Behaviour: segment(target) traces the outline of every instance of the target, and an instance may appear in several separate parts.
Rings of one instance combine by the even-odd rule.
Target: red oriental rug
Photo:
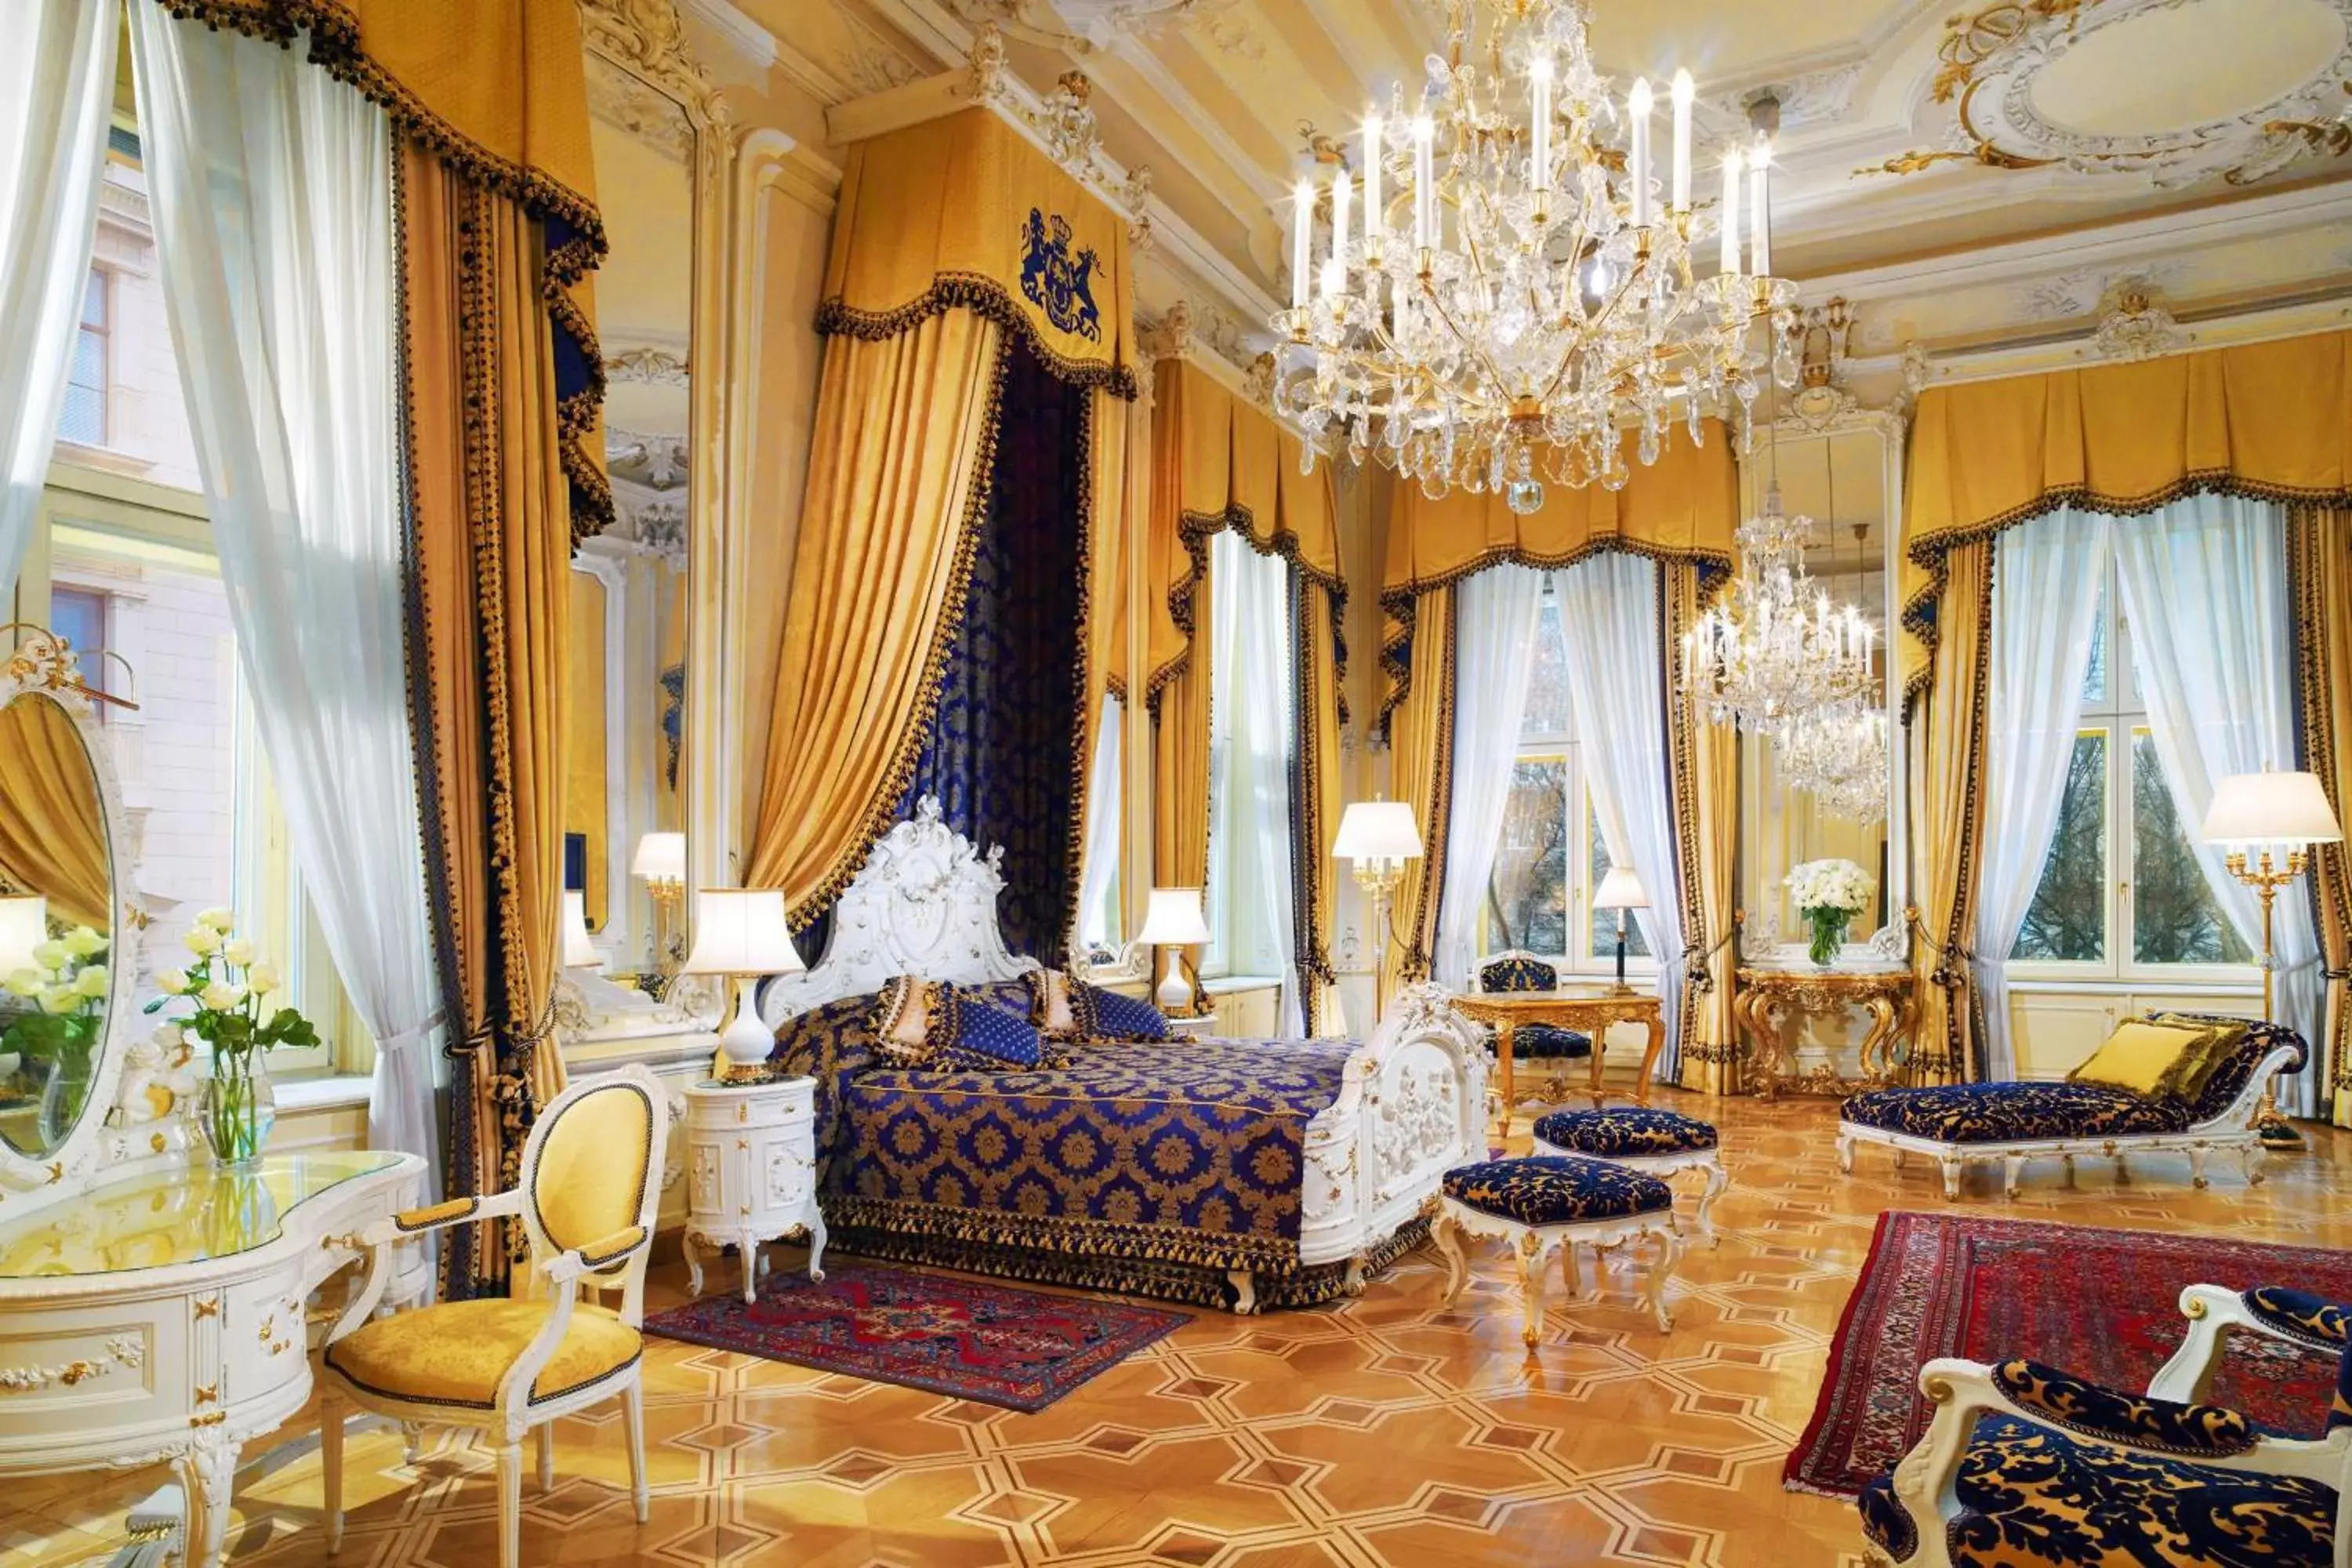
[[[1034,1413],[1189,1321],[1192,1315],[1099,1298],[1064,1296],[876,1265],[847,1264],[829,1270],[821,1284],[800,1275],[772,1275],[752,1306],[730,1292],[647,1316],[645,1331],[708,1346]]]
[[[1931,1359],[1954,1355],[1986,1363],[2023,1355],[2116,1390],[2139,1391],[2181,1343],[2187,1325],[2178,1308],[2181,1289],[2200,1281],[2236,1289],[2273,1283],[2352,1302],[2352,1252],[2231,1241],[2228,1238],[1891,1211],[1884,1215],[1837,1334],[1813,1418],[1783,1471],[1789,1489],[1849,1499],[1894,1465],[1924,1434],[1931,1410],[1917,1390],[1918,1370]],[[2317,1436],[2335,1388],[2336,1361],[2251,1335],[2230,1335],[2209,1399],[2276,1429]]]

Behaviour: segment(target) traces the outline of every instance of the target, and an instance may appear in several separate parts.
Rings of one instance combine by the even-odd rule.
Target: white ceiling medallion
[[[1216,7],[1224,0],[951,0],[952,8],[970,22],[993,22],[1013,37],[1051,47],[1073,47],[1080,52],[1110,47],[1124,36],[1137,36]]]
[[[2233,184],[2254,184],[2305,157],[2334,158],[2352,152],[2352,0],[2002,0],[1948,19],[1931,89],[1934,101],[1956,106],[1958,133],[1950,149],[1910,151],[1861,172],[1910,174],[1949,161],[2006,169],[2060,168],[2084,174],[2137,175],[2160,190],[2191,185],[2217,177]]]

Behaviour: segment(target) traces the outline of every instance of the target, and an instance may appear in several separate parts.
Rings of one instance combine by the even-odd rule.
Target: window
[[[2164,778],[2131,650],[2133,632],[2113,576],[2103,590],[2084,688],[2084,716],[2072,757],[2052,846],[2011,954],[2020,974],[2113,979],[2192,978],[2222,966],[2250,964],[2252,954],[2221,913],[2197,859],[2190,834]]]
[[[1278,556],[1261,554],[1231,529],[1211,540],[1212,625],[1209,873],[1204,912],[1212,936],[1200,964],[1205,976],[1279,977],[1286,970],[1294,939],[1291,849],[1296,645],[1291,626],[1293,568]]]
[[[65,440],[85,446],[104,446],[109,438],[108,404],[111,298],[110,279],[103,268],[93,267],[87,279],[58,434]]]
[[[1502,837],[1489,879],[1481,924],[1480,952],[1525,952],[1553,959],[1570,970],[1600,971],[1614,965],[1615,913],[1591,908],[1591,897],[1611,864],[1574,736],[1559,608],[1548,587],[1528,655],[1533,666],[1521,722],[1519,752],[1507,801]],[[1639,924],[1628,920],[1627,952],[1630,959],[1649,957]]]

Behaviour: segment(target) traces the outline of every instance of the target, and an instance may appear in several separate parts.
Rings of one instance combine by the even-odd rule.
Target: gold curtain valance
[[[1195,601],[1209,534],[1228,528],[1244,534],[1260,552],[1282,556],[1296,565],[1303,577],[1327,589],[1336,616],[1346,601],[1328,464],[1318,459],[1314,474],[1300,473],[1301,437],[1189,362],[1169,359],[1154,366],[1153,479],[1149,549],[1154,590],[1148,632],[1149,697],[1155,697],[1185,666],[1199,616]],[[1345,649],[1335,645],[1339,679],[1344,675]]]
[[[1928,681],[1950,551],[2066,504],[2118,514],[2148,510],[2196,490],[2222,490],[2310,504],[2352,503],[2352,332],[2340,331],[2138,362],[1929,389],[1922,395],[1913,426],[1906,518],[1904,689],[1908,700]]]
[[[1108,385],[1123,397],[1134,397],[1132,293],[1128,222],[992,111],[977,107],[880,135],[852,147],[842,184],[818,323],[819,331],[877,339],[898,335],[921,320],[950,309],[969,309],[1027,336],[1045,364],[1066,382]]]
[[[1383,730],[1411,686],[1411,646],[1419,596],[1487,567],[1508,563],[1543,569],[1561,568],[1597,552],[1612,550],[1699,564],[1703,580],[1732,570],[1739,509],[1736,457],[1727,429],[1720,419],[1702,421],[1702,440],[1695,445],[1679,426],[1672,428],[1657,463],[1643,466],[1628,456],[1630,478],[1621,489],[1547,484],[1543,506],[1527,516],[1511,512],[1501,495],[1455,489],[1434,501],[1423,495],[1416,482],[1401,477],[1394,487],[1381,597],[1383,622],[1381,665],[1389,679],[1380,715]],[[1636,438],[1621,432],[1621,447]]]

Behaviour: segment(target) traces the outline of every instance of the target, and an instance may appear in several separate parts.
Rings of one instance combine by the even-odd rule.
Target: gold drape
[[[976,108],[877,136],[851,148],[840,193],[819,321],[820,331],[867,338],[893,337],[924,316],[958,309],[982,314],[1029,337],[1044,363],[1066,383],[1112,385],[1125,396],[1134,396],[1132,287],[1128,222],[992,111]]]
[[[1914,841],[1920,846],[1919,926],[1912,951],[1921,1011],[1914,1058],[1914,1082],[1927,1084],[1962,1081],[1979,1077],[1974,1012],[1977,1005],[1970,965],[1985,826],[1982,787],[1990,675],[1994,541],[1979,538],[1948,552],[1942,623],[1924,704],[1912,709],[1902,737],[1909,749],[1910,805]]]
[[[854,876],[903,792],[936,697],[987,502],[1003,372],[1002,329],[985,318],[956,310],[919,320],[901,334],[877,341],[838,335],[826,342],[800,541],[786,613],[774,717],[746,886],[782,888],[798,921],[820,913]]]
[[[1913,697],[1926,682],[1952,551],[2064,504],[2119,513],[2147,510],[2196,489],[2218,489],[2316,505],[2352,505],[2352,331],[2337,331],[2196,353],[1929,389],[1921,395],[1910,443],[1903,595],[1907,637],[1902,658],[1904,690]]]
[[[1343,806],[1340,736],[1343,721],[1342,669],[1333,644],[1338,614],[1328,587],[1294,572],[1294,621],[1298,683],[1295,706],[1297,782],[1294,881],[1298,894],[1297,956],[1307,1030],[1311,1037],[1338,1028],[1337,971],[1329,950],[1337,908],[1339,864],[1330,852]]]
[[[43,895],[52,919],[111,935],[114,903],[103,809],[90,757],[74,721],[56,701],[43,695],[25,694],[0,708],[0,880],[8,890]]]
[[[2352,507],[2296,509],[2286,530],[2289,582],[2297,667],[2296,692],[2304,748],[2303,765],[2318,776],[2341,821],[2352,815]],[[2311,883],[2327,984],[2325,1032],[2312,1046],[2324,1068],[2333,1121],[2352,1127],[2352,857],[2341,843],[2314,847]]]
[[[411,685],[428,865],[453,1051],[464,1064],[453,1097],[447,1188],[453,1197],[511,1188],[533,1110],[562,1088],[565,1072],[552,1036],[552,984],[559,947],[572,519],[562,463],[551,322],[541,305],[547,262],[541,225],[512,198],[468,182],[412,142],[401,151],[401,272],[412,538]],[[499,1288],[520,1231],[503,1247],[464,1237],[445,1253],[453,1294]]]
[[[1732,936],[1738,823],[1737,732],[1731,726],[1707,721],[1688,687],[1669,682],[1665,729],[1670,759],[1670,791],[1687,965],[1682,999],[1679,1081],[1683,1087],[1719,1095],[1737,1093],[1742,1082],[1742,1044],[1732,1013],[1737,963]],[[1704,605],[1699,569],[1690,561],[1661,563],[1660,655],[1665,669],[1676,669],[1684,633],[1696,623]]]
[[[1702,421],[1703,440],[1696,446],[1678,426],[1672,431],[1656,464],[1644,466],[1628,457],[1630,478],[1621,489],[1548,484],[1542,507],[1529,515],[1513,513],[1501,495],[1455,489],[1432,501],[1409,479],[1394,484],[1381,597],[1382,615],[1383,723],[1403,697],[1411,674],[1397,651],[1409,640],[1413,617],[1430,592],[1488,565],[1509,562],[1539,568],[1559,568],[1603,550],[1619,550],[1665,561],[1688,560],[1727,574],[1732,568],[1739,510],[1736,460],[1729,436],[1720,420]]]
[[[1427,976],[1432,963],[1444,868],[1445,831],[1452,798],[1451,774],[1455,701],[1455,590],[1451,585],[1423,597],[1410,652],[1411,682],[1406,695],[1392,715],[1390,732],[1391,780],[1394,797],[1410,804],[1427,850],[1422,858],[1408,861],[1391,904],[1393,926],[1381,968],[1381,982],[1390,995],[1402,981]]]

